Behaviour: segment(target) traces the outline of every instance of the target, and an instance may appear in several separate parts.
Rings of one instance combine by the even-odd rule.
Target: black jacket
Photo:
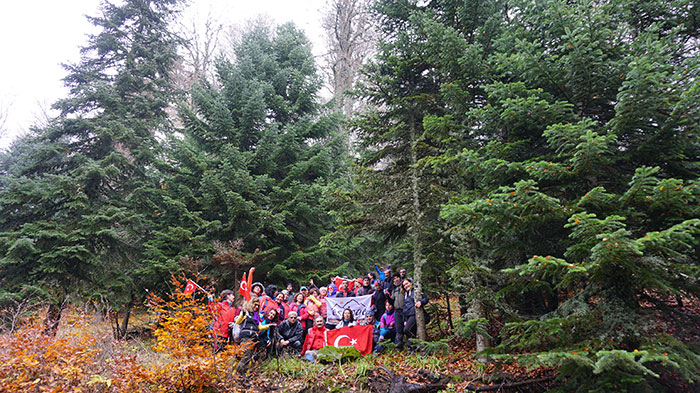
[[[415,289],[411,289],[410,292],[405,293],[405,297],[403,307],[403,315],[407,317],[415,315],[415,298],[414,300]],[[421,299],[419,299],[422,304],[421,308],[425,306],[428,302],[427,295],[423,294]]]
[[[380,290],[373,293],[373,301],[376,310],[374,314],[376,320],[379,320],[385,311],[385,305],[387,298],[383,291]]]
[[[252,338],[257,338],[259,330],[258,328],[258,324],[255,320],[250,314],[245,311],[241,311],[247,314],[241,325],[241,330],[240,337],[241,339]]]
[[[370,295],[374,293],[374,289],[369,285],[367,286],[363,286],[358,289],[356,294],[359,296]]]
[[[292,325],[288,319],[278,325],[277,330],[277,335],[279,339],[289,340],[290,342],[301,341],[302,336],[303,332],[303,328],[301,324],[298,320]]]

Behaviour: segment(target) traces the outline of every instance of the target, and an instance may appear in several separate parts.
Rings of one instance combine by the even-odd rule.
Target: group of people
[[[382,342],[393,341],[400,350],[407,339],[416,335],[416,310],[428,303],[426,295],[416,300],[412,279],[408,277],[405,268],[394,274],[390,266],[383,270],[375,266],[376,270],[359,279],[337,278],[325,286],[316,286],[311,278],[307,286],[301,286],[297,292],[291,283],[281,290],[275,285],[264,285],[258,282],[251,284],[250,298],[239,306],[235,305],[235,293],[228,289],[221,292],[222,301],[214,305],[214,317],[213,328],[217,351],[229,344],[251,342],[238,365],[239,373],[245,374],[254,352],[262,353],[263,356],[287,354],[303,356],[313,361],[317,350],[326,345],[324,337],[326,330],[358,325],[373,325],[373,347],[379,352],[382,348]],[[327,299],[371,295],[371,305],[363,315],[355,315],[351,309],[345,308],[340,319],[328,318]]]

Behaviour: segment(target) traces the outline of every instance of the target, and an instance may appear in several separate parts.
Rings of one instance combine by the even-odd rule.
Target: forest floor
[[[26,392],[54,388],[59,382],[70,391],[95,392],[128,391],[152,391],[150,387],[166,383],[176,384],[194,382],[183,379],[182,369],[193,379],[208,380],[197,388],[176,391],[317,393],[324,392],[370,392],[374,393],[445,392],[543,392],[556,385],[555,370],[541,368],[529,369],[511,362],[480,362],[475,354],[474,341],[457,337],[449,320],[445,298],[431,302],[432,321],[428,330],[430,346],[407,348],[402,351],[390,347],[381,354],[374,354],[340,363],[312,363],[297,357],[272,358],[253,364],[247,378],[233,382],[229,372],[235,364],[235,353],[225,360],[223,355],[213,355],[205,346],[199,359],[185,352],[179,354],[181,360],[173,364],[173,354],[157,350],[152,331],[155,316],[144,309],[132,315],[129,340],[113,340],[111,325],[106,320],[72,309],[66,311],[55,341],[33,334],[29,329],[25,335],[0,335],[0,391],[7,386],[20,387],[7,391]],[[680,319],[661,324],[664,332],[683,337],[692,343],[700,343],[700,331],[691,328]],[[700,300],[686,298],[681,305],[668,298],[664,304],[675,308],[684,315],[700,317]],[[127,388],[134,372],[140,373],[145,390]],[[453,320],[457,320],[458,309],[456,297],[449,302]],[[681,385],[672,391],[684,391]],[[160,391],[172,391],[162,387]]]
[[[555,376],[553,369],[529,369],[512,363],[479,362],[474,355],[475,341],[460,339],[453,335],[453,328],[448,318],[448,308],[452,314],[452,321],[456,321],[459,316],[458,298],[451,298],[449,309],[445,297],[431,302],[432,320],[428,327],[429,341],[442,341],[442,345],[436,345],[431,348],[406,348],[400,351],[392,347],[379,354],[371,354],[359,359],[340,364],[311,363],[303,359],[286,357],[268,360],[257,366],[257,371],[250,377],[245,390],[252,392],[282,392],[305,393],[338,392],[371,392],[375,393],[444,392],[490,391],[507,392],[543,392],[552,386]]]

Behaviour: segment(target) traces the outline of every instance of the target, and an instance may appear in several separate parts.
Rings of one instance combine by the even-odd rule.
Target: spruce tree
[[[222,58],[217,61],[217,77],[220,88],[204,83],[192,90],[194,110],[182,109],[185,125],[182,140],[173,140],[171,155],[176,167],[167,187],[183,187],[183,202],[210,225],[209,238],[220,241],[243,240],[243,252],[251,253],[258,250],[264,258],[256,273],[267,276],[266,281],[279,283],[304,278],[303,272],[326,267],[328,256],[319,251],[318,242],[335,224],[324,207],[324,199],[332,184],[343,172],[345,144],[338,130],[338,117],[321,114],[318,98],[321,81],[314,64],[310,44],[302,32],[290,23],[274,28],[259,24],[244,34],[235,46],[233,59]]]
[[[99,30],[82,50],[82,61],[66,67],[68,74],[64,81],[70,90],[68,97],[58,101],[54,106],[60,113],[48,126],[34,130],[31,136],[15,144],[12,149],[13,159],[6,163],[0,194],[1,207],[0,236],[3,251],[0,278],[5,289],[14,290],[27,282],[47,288],[52,297],[47,318],[47,330],[55,332],[63,303],[73,294],[102,295],[116,303],[126,304],[129,309],[143,292],[143,271],[152,269],[143,265],[144,242],[153,228],[151,194],[158,186],[159,177],[154,172],[153,163],[158,153],[157,134],[168,130],[167,107],[172,100],[169,73],[175,57],[176,39],[168,32],[168,24],[175,12],[176,0],[129,0],[117,5],[104,2],[101,16],[88,18]]]
[[[697,106],[698,57],[684,49],[697,43],[697,25],[692,22],[695,9],[681,3],[652,3],[647,11],[655,18],[640,20],[629,4],[547,2],[509,2],[508,21],[487,60],[489,76],[483,83],[485,98],[471,107],[436,120],[453,131],[470,135],[471,146],[450,152],[435,160],[438,166],[457,165],[470,188],[456,193],[440,214],[452,224],[459,253],[467,266],[487,273],[488,280],[476,284],[488,286],[498,302],[490,303],[520,320],[508,323],[500,332],[500,343],[492,354],[528,351],[516,357],[523,364],[558,366],[564,391],[583,389],[593,391],[665,391],[670,369],[691,383],[700,361],[686,332],[665,331],[663,325],[680,317],[681,325],[697,326],[697,320],[668,305],[668,299],[693,298],[698,290],[697,262],[700,233],[697,205],[699,120]]]

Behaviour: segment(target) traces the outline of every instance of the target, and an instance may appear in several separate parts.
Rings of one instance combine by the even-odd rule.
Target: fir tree
[[[593,391],[664,390],[658,379],[670,366],[690,382],[699,359],[681,332],[675,337],[662,332],[663,322],[680,318],[697,327],[698,321],[667,306],[662,299],[692,297],[697,293],[698,221],[697,199],[698,165],[698,115],[688,100],[697,100],[697,55],[682,49],[695,42],[697,25],[677,22],[692,20],[693,8],[654,2],[650,14],[668,16],[654,23],[640,22],[626,3],[575,3],[553,1],[542,3],[510,3],[509,23],[495,42],[495,52],[488,57],[490,80],[484,82],[485,100],[440,121],[471,136],[472,144],[436,159],[436,166],[458,165],[471,189],[457,192],[441,212],[460,241],[458,251],[468,267],[487,273],[479,284],[488,286],[501,302],[492,304],[522,319],[505,325],[496,352],[528,350],[530,354],[517,359],[532,365],[558,365],[565,390],[584,389]]]
[[[172,154],[177,169],[168,183],[183,189],[183,202],[211,226],[210,238],[222,241],[242,239],[245,253],[259,250],[265,261],[256,273],[267,275],[266,281],[283,282],[294,278],[301,279],[303,272],[324,267],[326,256],[318,251],[318,242],[335,224],[324,208],[324,198],[334,180],[342,174],[345,151],[344,142],[338,131],[338,118],[321,114],[317,95],[322,83],[314,64],[309,42],[295,26],[288,24],[273,29],[259,24],[244,34],[234,49],[234,59],[221,58],[217,63],[219,88],[206,84],[198,85],[193,92],[194,111],[184,110],[185,125],[183,141],[174,140]]]
[[[2,213],[0,241],[3,245],[1,279],[4,288],[12,290],[27,282],[44,287],[53,295],[46,328],[55,331],[62,307],[70,294],[103,294],[116,303],[125,302],[130,309],[143,287],[143,262],[144,241],[153,227],[150,193],[159,186],[152,164],[158,153],[156,134],[167,129],[167,107],[173,98],[168,75],[175,56],[176,39],[166,30],[177,2],[172,0],[132,0],[119,5],[104,3],[102,16],[88,18],[99,30],[82,50],[82,59],[78,64],[66,66],[68,73],[65,82],[70,91],[69,97],[58,101],[54,107],[61,112],[47,127],[35,130],[32,136],[15,144],[12,150],[13,159],[6,163],[0,197]]]

